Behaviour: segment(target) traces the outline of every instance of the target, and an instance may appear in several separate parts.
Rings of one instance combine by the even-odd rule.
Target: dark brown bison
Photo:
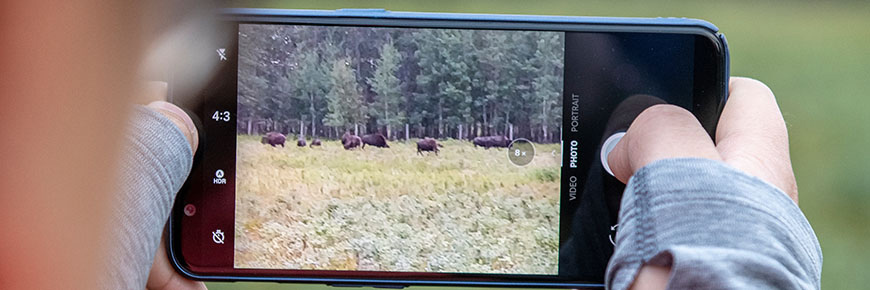
[[[285,144],[286,139],[285,135],[282,134],[277,132],[267,132],[263,138],[262,136],[261,143],[264,144],[268,144],[274,147],[276,147],[276,145],[280,145],[285,148],[284,142]]]
[[[437,143],[437,140],[431,138],[425,137],[427,138],[422,139],[417,142],[417,153],[421,155],[423,155],[422,151],[427,151],[434,152],[437,156],[439,151],[438,147],[443,147],[443,145]]]
[[[355,136],[348,131],[346,131],[342,136],[340,140],[343,145],[349,140],[351,136]]]
[[[358,147],[362,144],[362,139],[358,136],[351,134],[347,131],[342,137],[341,141],[344,148],[344,149],[349,150]]]
[[[310,148],[314,146],[321,146],[321,140],[319,138],[315,138],[314,141],[313,139],[309,146]]]
[[[386,137],[381,134],[368,134],[361,137],[363,143],[361,148],[365,148],[365,145],[369,145],[382,148],[387,148],[391,147],[387,144]]]
[[[306,141],[302,135],[301,134],[298,138],[297,142],[297,146],[300,147],[305,147],[307,145],[306,142]]]
[[[488,149],[491,147],[502,148],[506,148],[511,144],[511,140],[505,136],[481,136],[473,139],[472,141],[475,147],[479,146]]]

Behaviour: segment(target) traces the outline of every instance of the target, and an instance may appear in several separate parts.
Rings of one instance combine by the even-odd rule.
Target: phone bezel
[[[704,115],[702,123],[711,136],[715,136],[715,124],[724,105],[727,94],[728,70],[728,53],[724,37],[709,23],[700,20],[669,18],[552,17],[542,16],[457,14],[392,12],[380,10],[351,10],[329,11],[248,9],[234,9],[223,12],[221,19],[225,22],[236,23],[252,23],[386,27],[533,30],[576,32],[612,32],[690,34],[707,39],[712,46],[714,58],[699,58],[699,53],[695,51],[695,61],[713,61],[705,65],[715,66],[716,75],[694,73],[696,85],[700,80],[711,85],[704,87],[695,86],[695,96],[712,93],[718,96],[694,102],[699,114]],[[226,271],[199,271],[187,264],[181,254],[180,235],[177,216],[183,215],[182,203],[176,203],[169,222],[167,243],[168,253],[174,267],[182,274],[192,279],[215,281],[261,281],[307,283],[322,283],[346,286],[395,286],[428,285],[523,287],[549,287],[568,288],[603,287],[600,282],[571,281],[556,276],[492,274],[342,271],[320,270],[230,269]],[[192,174],[176,200],[181,200],[194,181],[202,182],[206,179],[192,178],[198,174]],[[203,156],[200,149],[195,158],[194,170],[198,170]],[[204,112],[202,107],[188,108],[201,116]],[[384,277],[383,273],[389,273],[389,277]]]

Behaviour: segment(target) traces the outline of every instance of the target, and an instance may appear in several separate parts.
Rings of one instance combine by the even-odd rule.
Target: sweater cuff
[[[656,161],[638,170],[628,183],[622,200],[615,252],[609,263],[605,280],[609,289],[627,289],[635,278],[641,266],[648,263],[674,267],[674,249],[711,249],[752,253],[765,257],[783,267],[788,276],[814,284],[818,287],[821,271],[821,250],[812,228],[796,204],[783,192],[770,184],[718,161],[698,158],[677,158]],[[724,259],[720,256],[710,255],[708,259],[723,259],[715,262],[738,264],[745,261],[738,259]],[[704,260],[705,256],[692,258]],[[679,272],[672,267],[672,274]]]

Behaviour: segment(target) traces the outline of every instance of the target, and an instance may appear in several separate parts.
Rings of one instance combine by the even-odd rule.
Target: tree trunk
[[[409,139],[409,124],[406,123],[405,126],[405,141],[406,143]]]
[[[389,139],[390,139],[391,136],[390,135],[391,132],[390,127],[390,122],[391,122],[388,117],[389,113],[389,104],[385,99],[384,104],[385,109],[384,112],[384,120],[387,121],[386,124],[386,138]]]
[[[250,135],[252,134],[252,121],[253,117],[252,117],[247,120],[247,134]]]
[[[313,137],[317,135],[316,126],[316,110],[314,104],[314,98],[313,93],[310,97],[310,107],[311,127],[311,132],[310,130],[312,137]]]
[[[550,141],[548,134],[548,129],[546,124],[544,124],[542,125],[543,139],[542,137],[543,142],[541,143],[549,143]]]
[[[476,126],[476,130],[475,137],[477,137],[482,136],[483,133],[482,129],[483,130],[482,126],[484,126],[480,123],[477,123]]]
[[[513,131],[513,125],[509,123],[508,125],[509,129],[509,139],[511,140],[515,139],[513,137],[514,134],[513,133],[514,129]]]
[[[444,101],[439,100],[438,109],[438,138],[441,138],[443,135],[443,113],[442,102]]]
[[[458,139],[460,140],[464,139],[462,138],[463,132],[462,130],[463,126],[464,125],[460,124],[458,126]]]
[[[531,140],[538,140],[537,137],[536,131],[534,130],[534,126],[529,121],[529,127],[528,125],[529,131],[529,135],[531,138]]]
[[[510,135],[511,139],[512,139],[513,129],[511,124],[510,123],[510,111],[506,111],[505,114],[505,128],[506,132],[504,133],[508,133],[509,131]]]
[[[483,116],[483,132],[480,133],[487,136],[487,132],[486,129],[488,126],[487,117],[486,108],[484,105]]]

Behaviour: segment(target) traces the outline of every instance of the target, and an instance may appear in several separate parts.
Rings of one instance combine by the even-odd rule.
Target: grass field
[[[345,150],[338,141],[325,141],[321,147],[273,147],[261,144],[259,136],[239,135],[238,142],[235,266],[245,268],[268,268],[496,273],[528,273],[553,274],[557,272],[560,150],[558,144],[536,144],[537,153],[532,163],[521,168],[508,162],[506,149],[475,148],[469,141],[445,140],[439,155],[427,152],[416,154],[416,143],[390,142],[390,148],[367,147],[363,150]]]
[[[776,94],[789,128],[792,159],[800,191],[800,205],[818,236],[824,253],[822,289],[863,289],[870,285],[870,276],[865,273],[870,267],[870,250],[867,245],[870,234],[870,182],[868,166],[870,157],[864,150],[870,147],[870,68],[870,3],[865,1],[720,1],[659,0],[649,1],[570,1],[566,0],[546,1],[494,0],[466,1],[420,1],[303,0],[299,1],[238,1],[235,6],[308,9],[373,8],[407,11],[647,17],[688,17],[705,19],[717,25],[728,37],[731,54],[732,74],[758,78],[768,84]],[[267,283],[209,283],[210,289],[279,289],[322,290],[331,288],[321,285],[283,285]],[[457,288],[414,287],[413,289],[461,289]]]

